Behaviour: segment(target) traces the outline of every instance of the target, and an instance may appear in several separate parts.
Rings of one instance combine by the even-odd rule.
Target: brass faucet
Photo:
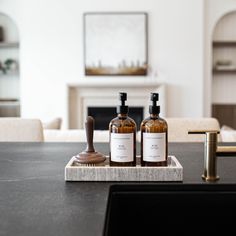
[[[215,182],[215,181],[219,180],[219,176],[217,174],[217,156],[224,155],[236,155],[236,147],[234,146],[223,146],[217,147],[217,137],[220,132],[217,130],[212,130],[206,131],[208,130],[205,130],[201,131],[190,131],[187,133],[192,134],[205,134],[204,153],[204,171],[202,175],[203,180],[211,182]]]

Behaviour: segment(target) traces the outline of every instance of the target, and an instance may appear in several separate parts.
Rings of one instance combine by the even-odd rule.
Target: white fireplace
[[[155,92],[159,93],[159,104],[161,107],[161,116],[165,116],[166,112],[165,106],[166,102],[166,87],[164,83],[160,83],[158,79],[150,79],[134,78],[130,79],[122,78],[86,78],[77,83],[69,84],[68,87],[68,105],[69,109],[68,113],[69,121],[69,128],[74,129],[80,129],[84,128],[84,122],[88,113],[88,107],[115,107],[120,104],[119,97],[119,92],[127,92],[127,99],[126,104],[130,107],[144,107],[144,117],[148,116],[149,107],[150,103],[150,93]],[[116,115],[114,113],[114,118]],[[137,124],[138,126],[141,124]]]

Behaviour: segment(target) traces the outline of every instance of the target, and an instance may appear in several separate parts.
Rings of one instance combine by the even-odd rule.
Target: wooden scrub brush
[[[88,116],[86,120],[85,125],[86,135],[87,145],[86,149],[75,156],[76,160],[75,161],[80,164],[84,164],[93,166],[99,163],[101,163],[105,161],[106,160],[106,156],[99,152],[95,151],[95,149],[93,143],[94,124],[94,119],[92,116]]]

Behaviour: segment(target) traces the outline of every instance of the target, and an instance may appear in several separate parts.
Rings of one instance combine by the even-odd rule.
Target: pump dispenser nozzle
[[[117,106],[117,113],[120,114],[127,114],[128,112],[128,106],[125,105],[125,101],[127,100],[127,93],[121,92],[119,94],[119,98],[121,102],[121,105],[119,106]]]
[[[160,112],[160,106],[157,106],[157,102],[159,99],[159,94],[157,93],[151,93],[151,97],[152,105],[149,106],[149,113],[152,114],[159,114]]]
[[[125,104],[126,99],[127,101],[127,93],[124,93],[123,92],[119,93],[119,94],[122,106],[126,105]]]

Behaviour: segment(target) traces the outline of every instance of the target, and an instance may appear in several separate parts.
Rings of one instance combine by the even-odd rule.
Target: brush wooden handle
[[[85,123],[85,129],[86,133],[87,145],[86,149],[75,156],[74,157],[76,158],[76,162],[83,164],[94,165],[105,161],[106,160],[106,156],[99,152],[96,152],[94,148],[93,142],[94,124],[94,118],[90,116],[88,116]]]
[[[95,152],[94,146],[93,144],[93,140],[94,124],[94,118],[92,116],[88,116],[85,123],[86,135],[87,143],[87,147],[85,151],[88,152]]]

